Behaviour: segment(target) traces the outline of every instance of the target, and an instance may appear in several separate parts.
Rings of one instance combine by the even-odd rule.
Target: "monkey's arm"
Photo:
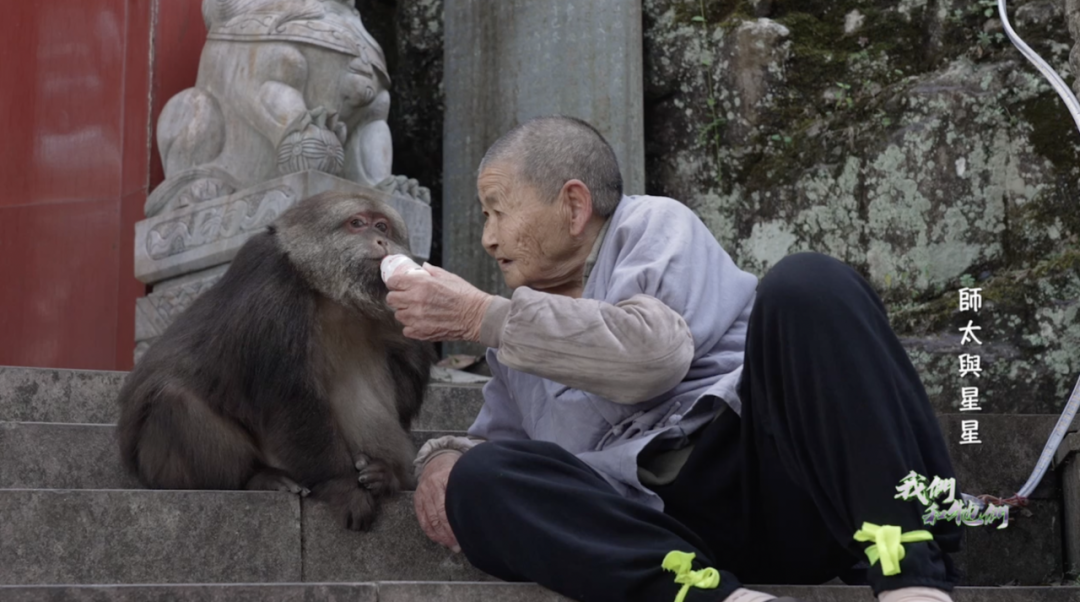
[[[395,389],[395,402],[401,427],[407,430],[420,407],[430,378],[431,367],[436,359],[435,348],[431,343],[404,338],[404,344],[390,351],[388,363]]]

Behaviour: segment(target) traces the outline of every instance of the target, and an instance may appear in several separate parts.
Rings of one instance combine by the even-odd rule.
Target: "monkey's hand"
[[[380,497],[398,492],[401,488],[400,480],[388,464],[380,460],[374,460],[364,454],[359,454],[354,467],[359,471],[358,481],[362,487],[368,490],[376,497]]]
[[[445,504],[447,484],[452,467],[460,457],[460,453],[444,453],[433,458],[429,461],[421,475],[414,497],[414,506],[419,523],[426,535],[432,540],[456,552],[461,552],[460,547],[447,519]]]
[[[408,274],[392,275],[386,282],[389,291],[386,301],[395,311],[395,318],[405,326],[403,333],[406,337],[427,341],[479,341],[482,321],[493,296],[476,288],[457,275],[426,263],[422,267],[433,277],[423,278]]]

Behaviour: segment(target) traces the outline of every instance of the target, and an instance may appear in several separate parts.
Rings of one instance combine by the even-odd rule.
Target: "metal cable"
[[[990,496],[973,496],[962,494],[963,498],[977,504],[980,508],[984,508],[988,500],[996,504],[1021,505],[1026,504],[1026,499],[1035,489],[1047,471],[1080,406],[1080,380],[1079,378],[1062,413],[1050,435],[1037,463],[1024,486],[1013,497],[1003,500]],[[1054,69],[1052,68],[1015,33],[1008,19],[1006,8],[1006,0],[998,0],[998,10],[1005,32],[1014,45],[1039,71],[1048,81],[1065,103],[1080,132],[1080,102]]]

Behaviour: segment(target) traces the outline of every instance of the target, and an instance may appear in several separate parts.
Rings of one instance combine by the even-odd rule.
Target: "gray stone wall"
[[[931,395],[954,395],[959,406],[959,329],[973,316],[957,313],[957,291],[963,286],[982,286],[985,304],[976,321],[983,341],[981,393],[990,412],[1058,412],[1080,371],[1080,243],[1080,137],[1061,101],[1004,36],[991,0],[704,2],[645,0],[647,160],[650,192],[676,197],[693,207],[742,266],[760,275],[788,253],[812,249],[839,257],[859,270],[880,292]],[[1015,29],[1062,74],[1072,77],[1068,59],[1074,44],[1064,17],[1064,0],[1012,2]]]
[[[932,396],[959,400],[958,329],[970,318],[957,313],[957,290],[964,285],[982,287],[985,304],[976,321],[982,328],[982,394],[987,408],[1000,412],[1051,412],[1059,410],[1080,369],[1080,135],[1054,92],[1005,38],[990,0],[905,0],[901,2],[855,0],[643,0],[646,191],[679,199],[695,210],[740,264],[759,276],[786,254],[809,249],[831,254],[853,265],[878,289]],[[391,119],[397,156],[395,171],[420,178],[441,201],[442,11],[440,0],[398,0],[394,10],[395,36],[392,41],[369,25],[383,47],[397,49],[391,64],[396,103]],[[1076,43],[1066,19],[1078,13],[1066,0],[1010,1],[1016,31],[1070,81],[1074,76],[1068,59]]]

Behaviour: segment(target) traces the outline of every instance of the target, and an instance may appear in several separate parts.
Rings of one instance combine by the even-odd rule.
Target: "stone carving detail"
[[[287,186],[279,186],[255,193],[226,204],[208,208],[177,219],[160,223],[149,230],[145,242],[148,255],[153,259],[160,259],[182,253],[196,247],[234,236],[240,233],[258,230],[268,225],[297,200],[294,191]]]
[[[241,246],[299,200],[329,190],[383,194],[407,222],[413,254],[427,258],[431,244],[430,192],[414,179],[392,174],[392,139],[387,121],[390,105],[390,81],[382,49],[364,28],[354,0],[202,0],[202,13],[208,32],[195,85],[171,98],[162,111],[157,126],[157,140],[166,179],[146,198],[145,219],[136,224],[135,277],[154,286],[154,292],[136,302],[136,359],[194,299],[214,283]]]
[[[137,301],[136,328],[136,341],[144,341],[160,336],[178,315],[188,308],[195,299],[218,282],[224,273],[224,269],[217,268],[204,272],[205,276],[191,281],[192,276],[185,277],[186,282],[164,287]]]
[[[392,176],[392,139],[387,121],[390,105],[390,82],[382,49],[366,30],[352,0],[203,0],[202,11],[208,31],[195,86],[175,95],[163,109],[157,128],[157,138],[167,178],[148,198],[145,208],[147,218],[231,194],[276,177],[313,169],[354,182],[427,201],[427,191],[408,191]]]

